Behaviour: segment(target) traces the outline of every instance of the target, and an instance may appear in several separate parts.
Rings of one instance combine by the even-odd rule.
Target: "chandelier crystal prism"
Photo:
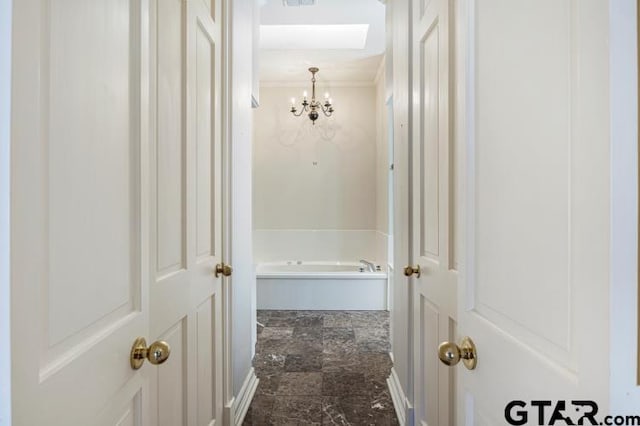
[[[299,112],[295,106],[295,98],[292,98],[291,103],[291,109],[290,111],[294,116],[299,117],[305,112],[315,126],[315,122],[319,117],[320,110],[325,116],[330,117],[334,111],[331,100],[328,93],[325,93],[324,105],[322,102],[316,100],[316,91],[315,86],[316,80],[315,75],[320,69],[316,67],[312,67],[308,69],[312,75],[312,94],[310,102],[307,99],[307,94],[306,90],[303,94],[302,108]]]

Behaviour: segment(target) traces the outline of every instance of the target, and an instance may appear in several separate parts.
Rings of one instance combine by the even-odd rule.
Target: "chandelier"
[[[328,93],[325,93],[325,97],[324,104],[316,100],[315,93],[315,81],[316,83],[315,75],[320,69],[316,67],[312,67],[308,69],[312,74],[312,94],[310,102],[307,99],[307,92],[303,91],[303,100],[301,109],[299,113],[295,106],[295,98],[291,98],[291,108],[290,112],[295,116],[298,117],[307,112],[310,119],[314,125],[319,116],[319,111],[321,111],[325,116],[330,117],[334,111],[331,100]]]

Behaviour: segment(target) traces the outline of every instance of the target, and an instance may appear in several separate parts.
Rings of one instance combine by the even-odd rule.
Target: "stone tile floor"
[[[394,425],[398,424],[386,381],[392,365],[389,356],[389,316],[387,311],[266,311],[258,311],[258,340],[253,364],[260,382],[243,424],[259,426],[268,425]]]

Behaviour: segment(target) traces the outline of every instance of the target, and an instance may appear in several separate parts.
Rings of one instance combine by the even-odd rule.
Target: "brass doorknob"
[[[414,273],[418,279],[421,275],[421,269],[420,265],[415,266],[417,267],[407,266],[404,269],[404,275],[408,277],[412,276]]]
[[[145,359],[148,359],[151,364],[158,365],[163,363],[170,357],[171,349],[168,343],[164,341],[155,341],[148,347],[144,338],[140,337],[135,340],[135,341],[132,347],[130,357],[130,362],[132,369],[137,370],[144,364]]]
[[[464,337],[461,342],[460,346],[457,345],[451,342],[444,342],[439,345],[438,350],[439,359],[447,366],[455,366],[461,360],[467,369],[471,370],[475,369],[477,362],[477,356],[475,344],[473,342],[469,337]]]
[[[232,275],[233,270],[231,266],[222,262],[224,263],[218,264],[216,265],[215,270],[215,277],[219,277],[220,273],[221,274],[227,277]]]

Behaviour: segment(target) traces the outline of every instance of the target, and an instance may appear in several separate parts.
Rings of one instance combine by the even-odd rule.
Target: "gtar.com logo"
[[[640,415],[614,416],[607,415],[601,418],[598,417],[598,406],[595,401],[587,400],[558,401],[544,400],[532,400],[527,402],[520,400],[514,400],[505,405],[504,416],[509,425],[588,425],[595,425],[640,426]]]

